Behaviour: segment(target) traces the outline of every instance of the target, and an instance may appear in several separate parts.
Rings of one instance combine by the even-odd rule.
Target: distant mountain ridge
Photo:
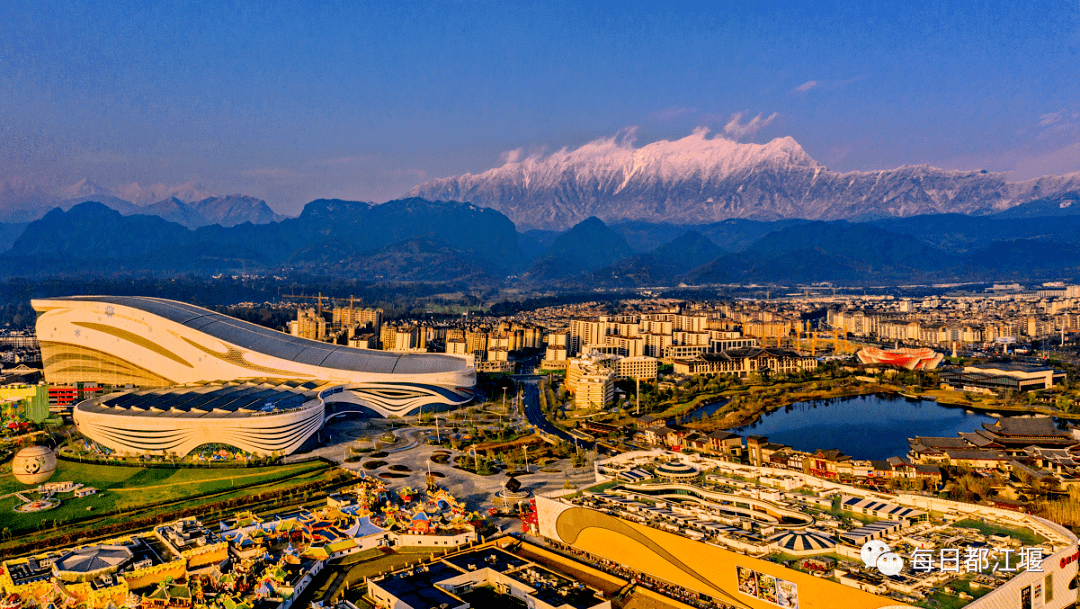
[[[498,211],[469,204],[412,198],[375,205],[359,201],[317,200],[307,204],[299,217],[263,224],[209,225],[192,229],[153,215],[125,215],[101,203],[83,202],[67,211],[56,209],[26,226],[12,249],[0,256],[0,276],[38,276],[249,272],[334,277],[377,282],[433,282],[486,287],[593,289],[748,283],[794,285],[825,281],[848,285],[886,285],[999,280],[1075,280],[1080,278],[1080,214],[1027,217],[1031,214],[1075,209],[1066,199],[1050,198],[1034,202],[1021,216],[940,214],[862,222],[789,220],[773,222],[731,220],[688,227],[676,235],[676,225],[637,223],[609,226],[593,216],[560,234],[519,234],[509,219]],[[630,247],[629,241],[658,245],[641,254]],[[0,225],[5,231],[23,228],[17,225]]]
[[[408,194],[434,200],[458,200],[496,209],[510,217],[521,229],[565,229],[593,215],[606,222],[666,222],[676,224],[704,224],[735,218],[769,221],[784,219],[859,220],[941,213],[985,214],[1001,211],[1025,202],[1080,190],[1080,172],[1009,184],[1004,173],[946,170],[923,165],[877,171],[833,172],[813,159],[791,137],[777,138],[765,144],[740,143],[709,135],[706,129],[700,129],[677,141],[658,141],[636,149],[629,138],[603,138],[573,150],[562,149],[545,157],[535,156],[512,162],[477,175],[470,174],[433,180],[413,188]]]
[[[367,203],[336,200],[319,200],[309,203],[299,217],[261,224],[207,225],[193,230],[155,215],[125,215],[99,202],[83,202],[66,211],[57,208],[27,226],[10,250],[0,256],[0,274],[11,276],[130,274],[286,270],[375,281],[498,281],[523,265],[514,226],[503,214],[468,204],[405,199],[376,206]]]
[[[243,195],[219,196],[193,182],[172,186],[157,184],[144,188],[135,183],[120,186],[114,189],[106,188],[88,179],[84,179],[59,189],[51,195],[25,189],[21,192],[0,192],[0,222],[11,224],[25,223],[44,217],[51,209],[58,208],[65,211],[80,203],[91,201],[101,203],[125,215],[155,215],[191,228],[215,224],[230,226],[247,222],[263,224],[280,220],[285,217],[275,213],[262,199]]]
[[[624,237],[607,226],[600,220],[591,216],[559,236],[539,256],[524,273],[524,279],[531,281],[547,281],[591,271],[635,255]]]

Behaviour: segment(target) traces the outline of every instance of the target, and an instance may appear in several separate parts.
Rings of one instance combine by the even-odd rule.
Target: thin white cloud
[[[1021,181],[1048,175],[1058,175],[1076,172],[1080,171],[1080,142],[1075,142],[1055,149],[1036,154],[1021,156],[1016,162],[1013,170],[1009,172],[1009,181]]]
[[[520,147],[515,149],[503,152],[500,156],[501,160],[505,164],[515,163],[522,159],[524,155],[524,148]]]
[[[817,80],[810,80],[795,88],[795,91],[800,92],[805,92],[815,87],[819,84]]]
[[[1056,112],[1044,114],[1040,116],[1040,120],[1037,126],[1043,127],[1048,126],[1056,122],[1065,117],[1066,113],[1066,109],[1064,108]]]
[[[740,140],[754,135],[772,123],[778,115],[776,112],[764,118],[762,112],[745,123],[741,122],[744,112],[737,112],[732,114],[730,120],[724,127],[721,134],[728,139],[735,140]]]

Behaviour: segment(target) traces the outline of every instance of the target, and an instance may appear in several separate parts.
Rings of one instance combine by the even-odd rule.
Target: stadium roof
[[[453,372],[467,367],[466,359],[442,354],[413,354],[361,349],[330,344],[294,336],[189,304],[159,298],[131,296],[72,296],[53,298],[47,300],[100,302],[138,309],[188,327],[244,349],[303,364],[350,371],[392,374],[415,374]]]
[[[221,416],[247,416],[257,413],[274,414],[301,407],[317,397],[318,389],[333,385],[300,384],[294,381],[263,381],[199,384],[128,391],[85,402],[78,405],[79,410],[136,416],[176,417]]]

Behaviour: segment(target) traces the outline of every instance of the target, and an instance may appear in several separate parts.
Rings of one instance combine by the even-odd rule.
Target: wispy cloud
[[[1009,181],[1021,181],[1047,175],[1057,175],[1080,171],[1080,142],[1075,142],[1048,151],[1024,156],[1016,160],[1013,170],[1009,172]]]
[[[722,131],[722,135],[728,139],[739,140],[746,138],[751,137],[772,123],[779,114],[775,112],[765,118],[762,112],[745,123],[741,123],[744,112],[737,112],[732,114],[730,119],[725,125]]]
[[[1080,113],[1063,108],[1056,112],[1047,113],[1040,116],[1038,121],[1034,128],[1037,133],[1035,138],[1040,141],[1047,140],[1055,141],[1059,143],[1066,141],[1072,144],[1080,130]],[[1019,133],[1026,132],[1022,128]]]
[[[1036,126],[1043,127],[1048,126],[1054,124],[1054,123],[1067,118],[1068,114],[1067,110],[1063,108],[1057,112],[1047,113],[1040,116],[1040,120]]]
[[[866,77],[860,76],[853,77],[841,80],[835,79],[815,79],[809,80],[791,90],[791,94],[802,94],[812,90],[821,91],[830,91],[839,89],[864,79]]]
[[[524,157],[524,148],[520,147],[518,148],[501,153],[500,158],[504,164],[516,163]]]

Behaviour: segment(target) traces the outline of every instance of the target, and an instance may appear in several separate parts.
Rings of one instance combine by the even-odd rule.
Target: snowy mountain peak
[[[159,183],[145,188],[134,182],[120,186],[116,190],[116,197],[141,205],[146,205],[170,198],[175,198],[185,202],[192,202],[216,196],[214,192],[198,184],[193,179],[185,183],[172,186]]]
[[[521,158],[520,152],[508,153],[505,164],[482,173],[434,180],[415,187],[407,194],[434,200],[460,200],[500,210],[522,228],[566,229],[593,215],[607,222],[629,220],[694,224],[737,218],[772,220],[787,218],[828,219],[857,219],[937,213],[987,213],[1068,190],[1080,190],[1080,176],[1054,176],[1017,184],[1006,182],[1006,173],[938,169],[930,166],[905,166],[897,169],[843,173],[832,172],[809,156],[792,137],[780,137],[764,144],[740,143],[699,128],[683,138],[635,146],[636,129],[626,129],[611,137],[594,140],[574,149],[564,148],[550,154]]]
[[[112,195],[112,191],[92,181],[88,177],[68,186],[59,189],[58,194],[65,199],[103,195]]]

